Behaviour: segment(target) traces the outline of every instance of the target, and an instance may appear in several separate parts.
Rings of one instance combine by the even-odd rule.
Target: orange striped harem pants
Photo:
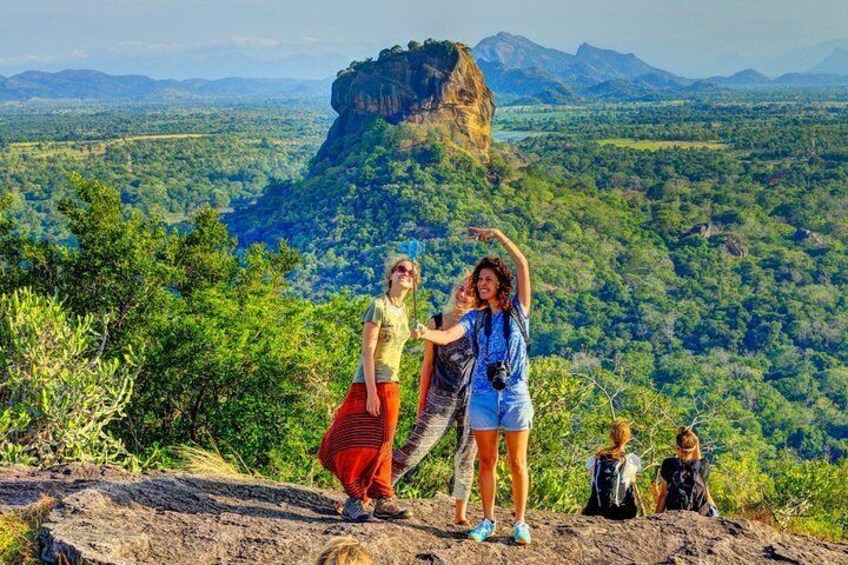
[[[367,390],[364,383],[353,383],[336,415],[331,426],[324,436],[319,449],[318,457],[323,466],[338,478],[348,496],[359,499],[375,499],[392,497],[392,450],[399,412],[399,383],[377,383],[377,393],[380,400],[380,416],[374,417],[366,411]]]

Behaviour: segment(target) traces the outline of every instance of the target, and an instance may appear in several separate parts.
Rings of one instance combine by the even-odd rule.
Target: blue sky
[[[833,0],[588,0],[416,0],[316,0],[312,1],[228,0],[0,0],[0,74],[7,75],[26,69],[97,68],[111,72],[134,72],[173,77],[226,75],[243,68],[243,75],[293,74],[324,76],[348,60],[376,54],[382,47],[428,37],[456,39],[471,44],[501,30],[523,35],[541,44],[572,52],[583,42],[637,54],[650,63],[689,76],[703,76],[717,72],[732,72],[750,65],[770,66],[785,53],[848,36],[848,2]],[[806,64],[804,58],[784,65]]]

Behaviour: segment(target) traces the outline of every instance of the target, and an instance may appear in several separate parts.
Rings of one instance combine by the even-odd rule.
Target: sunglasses
[[[407,268],[407,267],[403,265],[399,265],[394,268],[393,272],[396,272],[402,274],[407,274],[407,273],[411,275],[415,273],[413,268]]]

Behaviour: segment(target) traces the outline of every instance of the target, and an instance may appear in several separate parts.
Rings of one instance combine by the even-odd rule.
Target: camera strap
[[[475,332],[472,340],[472,350],[475,358],[479,358],[479,345],[478,338],[481,328],[486,336],[486,349],[485,354],[488,358],[488,344],[492,329],[492,320],[493,316],[490,308],[488,306],[476,317],[475,326]],[[503,310],[504,316],[503,333],[508,351],[511,332],[511,324],[508,322],[510,318],[515,319],[527,347],[527,352],[529,356],[530,344],[530,340],[517,311],[510,305],[507,309]]]
[[[493,314],[490,308],[488,307],[484,309],[482,317],[483,319],[484,333],[486,337],[484,360],[488,363],[489,348],[489,344],[492,332],[493,318]],[[503,312],[502,324],[503,334],[506,346],[506,353],[507,359],[509,354],[509,342],[511,334],[511,327],[509,309],[501,311]]]

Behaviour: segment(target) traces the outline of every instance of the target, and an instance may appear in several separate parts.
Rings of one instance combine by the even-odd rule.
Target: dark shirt
[[[457,394],[467,389],[473,369],[475,360],[469,336],[465,336],[449,344],[441,346],[434,344],[434,367],[430,385],[437,387],[441,391],[450,394]],[[434,316],[434,323],[437,329],[442,329],[442,314]]]
[[[660,473],[661,478],[665,480],[667,483],[671,483],[673,477],[676,470],[676,457],[665,458],[661,466]],[[701,459],[700,466],[700,474],[705,484],[706,484],[710,471],[709,464],[706,459]],[[690,462],[684,462],[683,465],[692,465],[694,461]]]

